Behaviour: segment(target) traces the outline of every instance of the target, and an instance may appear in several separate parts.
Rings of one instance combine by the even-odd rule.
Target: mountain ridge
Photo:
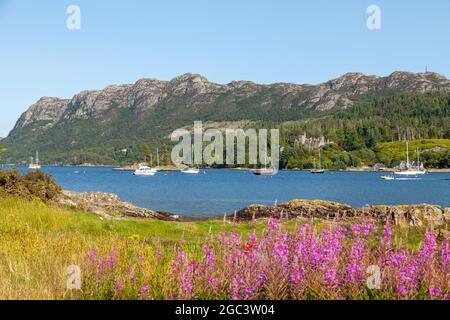
[[[194,120],[213,121],[238,121],[245,120],[278,123],[302,118],[306,115],[335,110],[348,109],[356,102],[369,97],[400,94],[436,92],[450,92],[450,80],[437,73],[415,73],[397,71],[384,77],[354,72],[347,73],[337,78],[315,85],[278,82],[271,84],[260,84],[250,81],[232,81],[226,84],[211,82],[201,74],[187,73],[168,80],[162,80],[147,78],[140,79],[132,84],[118,84],[110,85],[100,90],[84,90],[67,99],[44,96],[31,106],[21,116],[8,136],[0,142],[8,148],[6,155],[16,154],[8,159],[24,159],[25,153],[35,149],[46,151],[58,150],[61,154],[84,149],[94,153],[99,144],[117,148],[125,145],[159,142],[173,130],[191,124]],[[10,149],[18,149],[17,153]]]
[[[296,95],[307,94],[307,98],[300,103],[306,103],[306,108],[313,108],[317,110],[327,110],[337,107],[345,108],[352,105],[352,98],[359,96],[371,91],[375,92],[390,89],[399,90],[403,92],[426,92],[444,90],[450,90],[450,80],[437,73],[416,73],[395,71],[389,76],[383,77],[354,72],[347,73],[340,77],[316,85],[279,82],[270,84],[260,84],[250,81],[233,81],[226,84],[219,84],[211,81],[199,74],[187,73],[168,81],[149,78],[141,78],[133,84],[120,84],[110,85],[100,90],[85,90],[76,94],[70,99],[64,99],[56,97],[43,97],[22,114],[12,131],[25,126],[34,121],[50,121],[45,128],[49,127],[63,118],[93,116],[106,110],[114,102],[123,107],[129,107],[139,114],[151,110],[162,100],[184,95],[191,96],[190,103],[211,102],[205,97],[207,101],[194,101],[198,96],[204,94],[223,94],[235,90],[242,90],[241,94],[251,94],[258,90],[270,88],[281,90],[287,95]]]

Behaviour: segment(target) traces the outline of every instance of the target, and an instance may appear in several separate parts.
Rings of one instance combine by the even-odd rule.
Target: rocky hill
[[[344,109],[353,105],[355,101],[381,95],[390,95],[398,93],[419,93],[445,91],[450,91],[450,81],[441,75],[434,73],[421,73],[395,72],[387,77],[369,76],[359,73],[348,73],[336,79],[317,85],[282,83],[264,85],[246,81],[236,81],[226,84],[219,84],[208,81],[205,77],[197,74],[186,74],[167,81],[152,79],[142,79],[133,84],[113,85],[98,91],[82,91],[69,100],[52,97],[44,97],[31,106],[20,118],[11,132],[1,143],[7,147],[5,158],[12,161],[25,161],[36,148],[40,150],[44,161],[60,162],[69,157],[79,157],[84,155],[86,161],[103,163],[110,158],[111,163],[118,159],[112,153],[126,148],[129,153],[143,143],[160,142],[174,129],[191,124],[193,120],[214,121],[238,121],[243,120],[276,122],[300,119],[306,114],[312,114],[335,109]]]

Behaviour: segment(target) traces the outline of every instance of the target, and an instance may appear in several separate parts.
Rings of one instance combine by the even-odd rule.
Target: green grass
[[[188,244],[195,251],[201,251],[201,244],[205,242],[211,234],[232,229],[242,235],[254,230],[260,230],[265,226],[265,222],[236,224],[220,221],[182,222],[169,222],[143,219],[111,220],[102,219],[93,213],[83,212],[69,208],[65,209],[45,204],[37,200],[27,201],[12,197],[0,198],[0,299],[55,299],[71,297],[65,288],[66,278],[66,268],[71,265],[82,265],[90,249],[106,254],[114,248],[124,248],[131,254],[145,250],[154,250],[159,246],[170,253],[178,243]]]

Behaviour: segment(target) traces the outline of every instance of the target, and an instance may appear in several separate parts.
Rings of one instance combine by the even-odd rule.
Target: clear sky
[[[200,73],[212,81],[226,83],[233,80],[249,80],[262,83],[282,82],[319,83],[352,71],[381,75],[387,75],[396,70],[423,72],[426,66],[450,78],[450,0],[423,1],[419,0],[307,0],[220,0],[162,0],[158,1],[146,0],[94,0],[0,0],[0,136],[6,136],[22,112],[42,96],[55,96],[67,98],[84,89],[100,89],[113,83],[132,83],[143,77],[169,79],[187,72]],[[381,30],[370,30],[366,27],[367,7],[373,3],[381,8]],[[81,8],[81,30],[66,29],[67,7],[73,3]]]

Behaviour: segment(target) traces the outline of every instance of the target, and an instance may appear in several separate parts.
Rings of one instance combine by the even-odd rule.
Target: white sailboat
[[[195,157],[194,148],[192,144],[191,151],[192,149],[191,155],[193,167],[189,167],[189,166],[184,169],[180,171],[181,173],[190,174],[197,174],[201,171],[198,168],[194,167],[195,162],[194,161],[194,155]]]
[[[253,175],[270,176],[275,175],[276,171],[272,167],[268,168],[267,165],[267,152],[265,155],[264,168],[256,169],[252,170]]]
[[[317,169],[315,162],[315,158],[314,161],[314,170],[313,168],[310,172],[313,174],[322,174],[326,171],[325,170],[321,168],[321,152],[319,148],[319,166]]]
[[[33,157],[31,157],[31,159],[30,163],[28,167],[31,170],[36,170],[41,169],[41,166],[39,164],[39,155],[37,150],[36,153],[36,162],[33,161]]]
[[[409,157],[409,144],[410,143],[406,142],[406,169],[404,170],[395,171],[394,174],[397,175],[407,177],[416,177],[420,175],[424,175],[427,171],[423,169],[422,170],[419,157],[419,153],[418,149],[416,150],[417,154],[417,164],[415,168],[410,164]]]

